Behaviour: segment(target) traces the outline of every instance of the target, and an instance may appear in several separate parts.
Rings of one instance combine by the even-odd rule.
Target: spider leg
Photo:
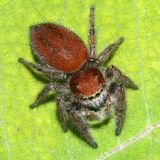
[[[65,79],[64,74],[58,71],[56,71],[52,68],[50,68],[46,66],[44,66],[40,64],[35,64],[23,59],[24,58],[19,58],[19,62],[23,64],[28,67],[33,68],[38,71],[39,71],[45,74],[46,76],[51,77],[55,79],[56,79],[60,80]]]
[[[31,110],[32,109],[38,106],[38,104],[44,100],[47,95],[49,91],[54,89],[54,84],[52,83],[48,83],[40,92],[37,97],[34,103],[30,105]]]
[[[89,43],[90,41],[89,48],[90,46],[89,51],[89,59],[90,61],[94,61],[96,56],[95,53],[95,35],[94,20],[94,8],[95,10],[94,6],[91,6],[90,9],[90,21],[89,36]]]
[[[87,119],[92,121],[93,120],[100,121],[104,121],[102,120],[110,118],[110,114],[111,104],[107,104],[106,102],[106,104],[101,110],[96,112],[97,111],[92,111],[86,108],[85,107],[85,111]]]
[[[72,108],[69,112],[70,119],[72,124],[82,137],[94,148],[97,148],[97,144],[93,138],[88,130],[88,127],[86,123],[80,114],[78,110],[77,112],[74,107],[73,110]]]
[[[98,113],[94,111],[90,111],[89,109],[85,108],[86,117],[87,119],[92,121],[93,120],[100,120],[100,117]]]
[[[68,114],[66,110],[64,100],[61,98],[63,97],[57,96],[56,100],[57,98],[57,101],[58,113],[62,127],[64,132],[67,132],[68,130]]]
[[[107,82],[107,79],[111,79],[111,83],[117,82],[117,83],[121,82],[120,83],[124,84],[125,87],[131,88],[137,90],[138,88],[138,86],[128,77],[123,74],[116,66],[113,65],[111,66],[107,69],[105,73],[106,79]]]
[[[115,49],[118,47],[119,47],[119,46],[124,40],[123,36],[122,38],[121,36],[117,41],[111,44],[106,48],[99,54],[98,59],[97,61],[99,65],[100,65],[103,60],[106,60],[107,61],[110,57]]]
[[[115,109],[116,121],[116,125],[115,134],[118,135],[120,134],[123,124],[124,120],[125,112],[125,90],[122,84],[118,85],[115,86],[115,91],[113,95],[114,101],[115,102],[114,105]]]

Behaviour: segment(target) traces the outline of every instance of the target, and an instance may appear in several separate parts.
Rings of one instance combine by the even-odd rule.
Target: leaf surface
[[[98,159],[108,151],[120,144],[133,137],[147,126],[160,121],[160,60],[160,51],[159,47],[160,39],[160,13],[159,11],[160,1],[156,0],[152,1],[139,0],[127,1],[129,0],[120,1],[116,0],[100,1],[62,1],[58,0],[50,1],[23,1],[19,0],[15,1],[11,0],[6,1],[1,0],[0,5],[0,104],[0,159],[5,160],[15,160],[19,159],[28,160],[33,159],[48,160],[52,159],[59,160],[91,160]],[[34,60],[30,50],[29,41],[29,28],[31,25],[43,22],[52,22],[63,25],[77,33],[88,46],[88,31],[89,9],[91,4],[95,4],[95,15],[97,47],[97,54],[101,52],[106,46],[116,40],[121,36],[125,36],[125,41],[115,53],[113,57],[109,63],[117,66],[137,83],[140,89],[137,91],[127,89],[127,106],[125,123],[121,135],[117,137],[114,134],[114,120],[111,120],[109,123],[98,128],[91,128],[91,131],[99,146],[98,149],[93,149],[89,146],[75,134],[70,129],[68,133],[63,133],[56,115],[56,109],[55,100],[51,98],[48,102],[44,103],[34,110],[30,110],[28,106],[35,100],[37,94],[47,81],[38,74],[33,74],[17,61],[18,57],[23,57],[28,60],[33,62]],[[152,133],[147,135],[118,152],[116,152],[107,158],[110,160],[121,160],[127,157],[131,160],[137,159],[146,160],[158,160],[160,156],[160,129],[156,128]]]

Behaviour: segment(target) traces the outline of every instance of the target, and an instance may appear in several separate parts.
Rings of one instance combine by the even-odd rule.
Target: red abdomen
[[[79,72],[74,75],[73,76],[70,81],[70,85],[71,89],[76,95],[89,96],[95,93],[100,90],[102,86],[105,81],[105,80],[101,72],[96,68],[88,68],[86,69],[85,69]]]
[[[73,72],[77,70],[86,62],[87,58],[87,49],[85,45],[81,39],[74,33],[66,28],[59,25],[52,24],[50,23],[45,23],[47,24],[42,24],[36,25],[31,27],[31,43],[33,52],[43,61],[52,67],[57,68],[55,69],[61,70],[67,72]]]

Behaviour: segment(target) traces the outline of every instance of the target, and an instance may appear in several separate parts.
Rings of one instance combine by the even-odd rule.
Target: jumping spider
[[[49,91],[54,91],[58,94],[56,98],[58,113],[64,132],[67,132],[69,122],[79,133],[94,149],[98,146],[88,130],[87,120],[101,120],[108,117],[111,107],[114,106],[116,118],[116,124],[115,134],[119,135],[121,131],[124,119],[125,109],[125,87],[129,87],[133,89],[138,89],[137,85],[128,77],[123,74],[118,68],[113,65],[109,66],[104,72],[102,69],[102,61],[109,59],[115,49],[123,42],[124,38],[120,37],[116,42],[110,45],[100,53],[98,57],[96,57],[95,50],[96,43],[95,42],[94,15],[94,6],[91,6],[90,11],[90,19],[89,38],[90,42],[89,47],[89,53],[83,41],[74,33],[70,30],[62,26],[50,23],[44,23],[32,26],[30,28],[31,48],[33,52],[42,63],[43,64],[34,64],[19,57],[19,61],[26,66],[41,72],[50,78],[51,82],[46,85],[38,95],[34,103],[29,107],[32,109],[38,106],[39,103],[43,101]]]

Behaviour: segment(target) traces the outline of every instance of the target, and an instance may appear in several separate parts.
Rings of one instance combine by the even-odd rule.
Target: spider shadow
[[[107,118],[101,122],[95,124],[89,123],[89,127],[92,128],[99,128],[105,125],[109,124],[109,123],[111,119],[111,117],[110,117],[108,118]]]

